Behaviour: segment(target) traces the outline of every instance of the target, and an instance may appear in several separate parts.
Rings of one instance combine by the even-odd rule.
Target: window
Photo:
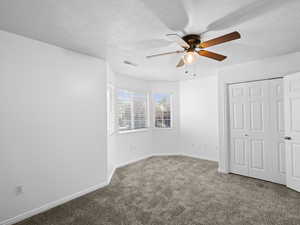
[[[154,94],[154,98],[155,114],[155,127],[158,128],[171,128],[171,123],[172,125],[171,118],[171,95],[169,94]]]
[[[118,115],[118,119],[119,131],[125,131],[130,130],[143,129],[148,127],[148,97],[146,93],[139,92],[135,92],[124,90],[117,90],[117,97]]]

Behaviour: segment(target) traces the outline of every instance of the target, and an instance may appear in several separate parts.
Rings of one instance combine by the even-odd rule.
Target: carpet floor
[[[217,172],[217,163],[184,156],[163,156],[148,158],[121,168],[117,169],[110,184],[103,188],[19,223],[17,225],[300,225],[300,193],[291,190],[281,185],[231,174],[221,174]]]

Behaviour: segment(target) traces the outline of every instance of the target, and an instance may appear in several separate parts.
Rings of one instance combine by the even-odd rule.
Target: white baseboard
[[[218,162],[218,160],[208,157],[195,155],[194,154],[186,153],[181,153],[181,155],[186,156],[187,156],[199,159],[211,161],[216,162]]]
[[[114,174],[116,169],[118,168],[116,167],[114,167],[109,175],[108,174],[107,181],[107,185],[109,185]]]
[[[88,188],[84,190],[70,195],[60,199],[46,204],[42,206],[31,210],[21,214],[15,217],[8,219],[4,221],[0,222],[0,225],[10,225],[21,221],[38,214],[43,212],[60,205],[65,203],[69,201],[82,196],[89,193],[94,191],[107,185],[107,182],[103,182],[103,183],[98,184]]]
[[[138,158],[124,162],[120,163],[119,162],[116,166],[115,164],[115,168],[118,168],[129,165],[130,164],[137,162],[141,160],[147,159],[147,158],[155,156],[166,156],[177,155],[181,155],[181,153],[155,153],[153,154],[148,154]]]
[[[182,153],[178,152],[174,153],[158,153],[151,155],[154,156],[179,156],[184,155]]]
[[[154,155],[149,155],[151,154],[147,155],[131,160],[120,163],[117,163],[114,167],[115,169],[126,166],[133,163],[143,160],[152,156]]]
[[[222,169],[223,168],[218,167],[218,171],[219,173],[228,174],[229,172]]]

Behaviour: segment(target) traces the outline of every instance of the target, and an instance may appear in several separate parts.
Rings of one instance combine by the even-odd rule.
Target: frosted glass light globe
[[[191,52],[187,52],[184,56],[183,59],[185,63],[185,64],[189,64],[193,63],[196,59],[196,55],[195,52],[189,51]]]

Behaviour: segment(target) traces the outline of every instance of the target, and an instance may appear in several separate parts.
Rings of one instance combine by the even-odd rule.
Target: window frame
[[[116,130],[116,126],[115,125],[116,119],[115,114],[116,116],[115,109],[115,88],[111,83],[107,84],[107,134],[110,136],[114,134]]]
[[[142,132],[149,131],[150,127],[150,101],[149,92],[144,90],[135,90],[128,88],[121,87],[117,87],[114,92],[115,94],[115,105],[114,103],[116,110],[115,109],[116,116],[115,114],[116,122],[116,130],[118,134],[124,134],[129,133]],[[124,91],[130,93],[131,97],[131,127],[134,127],[134,109],[133,98],[132,98],[134,93],[145,94],[146,96],[146,127],[144,128],[136,128],[125,130],[120,130],[118,118],[119,118],[118,98],[118,94],[116,93],[119,91]]]
[[[157,131],[166,130],[174,130],[174,123],[173,104],[174,93],[170,92],[156,91],[157,92],[153,92],[151,96],[152,96],[153,108],[152,112],[153,114],[153,125],[152,129]],[[156,109],[155,111],[156,103],[154,97],[155,94],[162,94],[169,95],[170,99],[170,117],[171,115],[170,127],[156,127]]]

